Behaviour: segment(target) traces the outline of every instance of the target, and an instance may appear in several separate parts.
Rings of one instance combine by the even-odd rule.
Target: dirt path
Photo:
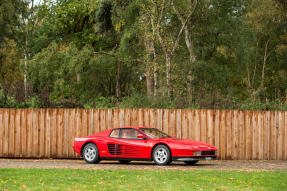
[[[57,160],[43,159],[39,160],[33,159],[0,159],[0,168],[60,168],[83,169],[126,169],[149,170],[172,169],[184,170],[207,169],[230,170],[287,170],[287,161],[227,161],[229,160],[223,161],[216,160],[214,161],[201,161],[197,164],[193,166],[189,166],[179,162],[174,162],[170,165],[166,166],[158,166],[151,162],[132,162],[129,164],[120,164],[116,161],[103,161],[98,164],[88,164],[81,160]]]

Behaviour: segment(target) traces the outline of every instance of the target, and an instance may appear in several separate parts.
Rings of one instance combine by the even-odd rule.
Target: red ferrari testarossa
[[[185,139],[173,138],[165,133],[155,128],[143,127],[123,127],[121,128],[115,128],[82,138],[75,138],[73,150],[85,158],[86,163],[97,163],[101,160],[119,160],[120,163],[127,163],[133,160],[146,161],[153,161],[159,165],[165,165],[170,163],[173,161],[182,161],[188,164],[194,164],[201,160],[211,160],[216,158],[217,147],[197,141],[189,140]]]

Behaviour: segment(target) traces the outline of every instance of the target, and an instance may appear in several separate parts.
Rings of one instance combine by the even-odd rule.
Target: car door
[[[130,128],[122,128],[120,132],[120,146],[119,150],[121,151],[121,155],[122,157],[135,158],[151,158],[150,153],[151,146],[147,138],[141,139],[143,138],[137,138],[137,135],[141,134],[143,134],[136,129]]]
[[[110,138],[107,144],[108,151],[111,156],[111,157],[120,158],[150,158],[150,145],[148,139],[141,139],[137,138],[137,135],[141,133],[135,129],[131,128],[123,128],[119,130],[121,131],[119,132],[111,132]]]

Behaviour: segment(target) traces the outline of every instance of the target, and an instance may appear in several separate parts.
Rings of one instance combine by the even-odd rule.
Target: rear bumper
[[[173,157],[172,159],[175,161],[190,161],[205,160],[215,160],[216,158],[216,156],[192,156],[190,157]]]
[[[81,155],[81,147],[77,146],[79,145],[74,145],[73,148],[74,151],[80,155]]]

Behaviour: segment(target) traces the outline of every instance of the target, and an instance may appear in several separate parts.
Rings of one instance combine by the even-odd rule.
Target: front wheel
[[[170,151],[168,147],[164,145],[158,145],[158,147],[157,145],[153,151],[153,161],[158,165],[166,165],[170,163],[171,163],[172,159],[171,160],[171,155]]]
[[[198,161],[199,160],[195,160],[191,161],[184,161],[185,164],[189,165],[193,165],[197,163]]]
[[[88,143],[84,148],[82,154],[86,162],[92,164],[98,163],[100,161],[99,157],[99,153],[98,149],[96,145],[92,143]]]

